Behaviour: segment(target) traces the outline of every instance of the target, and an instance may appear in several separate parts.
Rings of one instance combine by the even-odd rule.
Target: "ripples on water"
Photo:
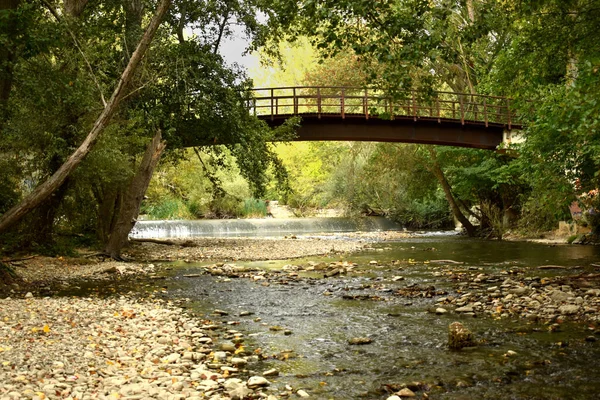
[[[591,333],[584,327],[565,325],[561,333],[550,333],[544,324],[530,324],[523,320],[494,320],[490,318],[468,318],[453,314],[440,316],[425,311],[435,303],[433,299],[413,299],[394,296],[385,291],[361,288],[375,284],[389,288],[403,287],[409,284],[425,284],[454,290],[450,284],[431,275],[432,264],[423,264],[426,260],[447,259],[464,262],[461,268],[476,267],[491,274],[517,267],[532,276],[541,274],[535,267],[542,265],[588,266],[600,259],[599,249],[591,246],[554,246],[517,242],[495,242],[440,235],[427,235],[400,241],[375,244],[375,250],[341,258],[358,264],[369,271],[363,275],[352,275],[321,280],[304,279],[297,283],[263,286],[245,279],[227,280],[205,275],[197,279],[184,279],[182,275],[200,271],[199,266],[188,266],[176,269],[169,285],[171,296],[192,298],[198,311],[209,313],[214,308],[225,309],[235,316],[241,311],[253,311],[253,317],[240,318],[242,328],[252,335],[255,345],[262,348],[264,354],[279,354],[286,350],[297,356],[284,361],[271,360],[252,367],[258,372],[274,367],[283,373],[273,384],[281,390],[286,383],[306,390],[318,399],[386,399],[385,387],[416,381],[428,386],[430,398],[465,399],[487,398],[492,399],[596,399],[600,390],[600,369],[596,367],[600,354],[600,345],[582,340]],[[485,343],[473,350],[451,351],[446,348],[448,324],[456,320],[463,322]],[[340,257],[330,258],[312,257],[304,260],[245,263],[259,268],[278,269],[284,264],[311,261],[339,261]],[[388,301],[348,300],[341,298],[343,293],[375,293]],[[347,341],[354,337],[371,337],[374,343],[364,346],[348,346]],[[279,325],[294,332],[291,336],[269,331],[268,326]],[[378,260],[386,268],[368,267],[369,260]],[[407,280],[394,282],[389,278],[402,274]],[[505,357],[507,350],[517,351],[516,357]],[[388,264],[393,260],[405,260],[395,267]],[[254,317],[261,317],[261,322],[253,322]],[[559,342],[570,346],[560,348]],[[546,271],[547,274],[564,272]]]

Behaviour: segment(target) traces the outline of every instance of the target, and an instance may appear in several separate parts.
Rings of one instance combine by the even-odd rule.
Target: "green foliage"
[[[412,229],[448,229],[454,227],[454,222],[448,207],[448,203],[440,191],[432,197],[417,199],[403,203],[399,203],[396,209],[391,211],[391,217],[406,227]]]
[[[267,207],[265,201],[260,200],[258,199],[250,198],[244,200],[242,215],[248,218],[261,218],[267,216]]]
[[[140,156],[156,130],[160,129],[172,154],[165,154],[170,160],[193,156],[176,150],[188,146],[205,146],[205,178],[197,185],[191,184],[190,176],[174,185],[174,192],[167,185],[149,192],[150,199],[142,208],[156,218],[185,218],[209,215],[238,215],[242,198],[264,193],[270,166],[285,189],[285,174],[267,141],[289,137],[296,122],[291,121],[276,132],[248,114],[245,101],[251,83],[239,67],[227,65],[219,53],[221,41],[233,35],[232,24],[244,24],[245,33],[260,40],[263,26],[256,18],[258,12],[273,5],[268,2],[221,2],[211,0],[196,2],[186,0],[173,5],[135,76],[119,109],[87,158],[53,198],[45,219],[31,218],[30,231],[48,233],[38,237],[39,241],[52,241],[55,228],[67,233],[96,232],[100,240],[105,240],[113,227],[114,217],[140,161]],[[127,61],[156,6],[155,2],[143,1],[143,7],[135,9],[120,1],[107,1],[100,7],[83,1],[82,13],[70,16],[66,8],[53,14],[55,2],[19,2],[18,10],[0,11],[0,213],[4,211],[54,173],[81,142],[104,107],[103,100],[113,90]],[[235,179],[224,179],[223,192],[217,189],[219,169],[236,164]],[[187,35],[187,28],[194,28],[195,35]],[[251,184],[243,183],[240,174]]]
[[[151,219],[163,220],[178,219],[189,219],[190,214],[184,202],[179,199],[171,197],[161,199],[159,203],[145,207],[143,211]]]

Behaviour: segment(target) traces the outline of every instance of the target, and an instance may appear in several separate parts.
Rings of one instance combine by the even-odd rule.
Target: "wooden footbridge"
[[[490,149],[496,149],[510,132],[521,128],[516,119],[508,98],[473,94],[446,92],[423,93],[414,91],[402,93],[392,98],[370,89],[346,87],[323,87],[304,86],[296,87],[259,88],[252,91],[248,100],[248,107],[250,111],[273,127],[281,125],[290,117],[299,116],[302,120],[297,139],[301,141],[319,141],[330,140],[399,142],[433,144]]]

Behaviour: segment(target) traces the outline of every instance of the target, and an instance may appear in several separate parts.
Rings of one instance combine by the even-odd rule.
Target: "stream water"
[[[184,278],[186,274],[201,272],[202,265],[174,268],[169,285],[169,296],[189,298],[191,308],[208,313],[216,308],[230,312],[229,320],[237,320],[264,354],[291,355],[286,361],[271,359],[254,368],[259,371],[275,367],[283,373],[277,382],[303,388],[318,399],[386,399],[385,387],[418,382],[428,388],[431,398],[458,399],[488,398],[493,399],[588,399],[597,398],[600,387],[600,369],[595,367],[600,355],[600,345],[583,340],[590,333],[587,327],[565,325],[561,332],[549,332],[546,325],[519,320],[463,317],[456,315],[437,315],[425,311],[434,304],[434,299],[394,297],[391,290],[413,284],[430,285],[455,293],[448,283],[431,275],[431,265],[421,262],[433,259],[450,259],[465,262],[460,268],[477,268],[483,272],[499,272],[519,268],[532,276],[541,274],[535,267],[551,263],[565,266],[588,265],[600,259],[600,249],[588,246],[551,246],[528,243],[494,242],[439,236],[407,239],[400,242],[374,244],[373,250],[346,258],[361,265],[364,274],[324,279],[312,279],[309,272],[301,281],[264,286],[245,279],[226,279],[204,275],[194,279]],[[469,327],[484,344],[470,350],[450,351],[447,347],[448,324],[457,320]],[[248,263],[243,265],[276,270],[290,261]],[[383,301],[353,300],[343,294],[376,294]],[[366,346],[349,346],[348,339],[367,336],[374,341]],[[340,261],[339,257],[331,259],[313,258],[291,261],[296,265],[312,261]],[[270,326],[280,326],[293,332],[289,336],[270,330]],[[237,317],[242,310],[253,313],[251,317]],[[402,275],[406,280],[393,281],[392,277]],[[517,355],[506,357],[508,350],[516,351]],[[391,260],[402,260],[392,267]],[[379,266],[368,265],[377,259]]]
[[[428,260],[445,259],[463,262],[455,268],[510,276],[516,271],[530,277],[591,271],[600,259],[600,248],[596,247],[474,240],[453,235],[425,235],[394,242],[372,242],[372,249],[353,255],[329,257],[313,257],[297,260],[235,263],[262,270],[279,271],[287,264],[305,265],[309,262],[348,261],[358,263],[357,272],[323,279],[317,272],[300,272],[297,279],[272,280],[268,285],[261,281],[204,274],[205,264],[172,263],[165,281],[147,282],[149,289],[161,288],[163,297],[187,300],[187,307],[200,315],[216,318],[211,311],[218,309],[229,312],[221,319],[237,323],[232,328],[245,332],[249,348],[260,348],[270,358],[248,366],[256,374],[274,367],[282,373],[272,381],[272,388],[282,389],[286,385],[304,389],[315,399],[386,399],[390,392],[404,384],[424,391],[432,399],[597,399],[600,391],[600,342],[586,341],[596,326],[564,323],[560,332],[550,332],[547,324],[509,318],[471,317],[454,314],[438,315],[427,311],[439,296],[410,298],[392,295],[395,290],[413,285],[432,286],[453,295],[460,295],[456,286],[433,273],[439,269]],[[481,344],[474,348],[452,351],[447,348],[448,324],[458,320],[472,330]],[[535,267],[549,264],[564,266],[582,266],[580,270],[540,270]],[[372,344],[352,347],[347,341],[357,337],[369,337]],[[244,311],[252,315],[239,316]]]

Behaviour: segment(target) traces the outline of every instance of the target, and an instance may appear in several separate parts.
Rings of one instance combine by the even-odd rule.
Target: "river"
[[[449,279],[450,275],[482,274],[490,277],[483,290],[511,278],[536,285],[558,274],[577,274],[594,271],[600,258],[600,249],[592,246],[550,245],[521,242],[504,242],[470,239],[450,234],[424,234],[396,241],[372,242],[369,249],[357,254],[289,260],[234,263],[264,278],[259,280],[209,274],[210,264],[171,262],[164,281],[145,283],[166,298],[186,300],[186,307],[201,316],[221,319],[246,335],[247,345],[265,355],[264,360],[249,364],[250,374],[274,368],[281,372],[270,388],[275,392],[285,392],[285,385],[303,389],[316,399],[385,399],[400,387],[407,386],[421,396],[442,399],[596,399],[600,390],[600,369],[596,367],[600,354],[600,342],[594,340],[599,333],[594,323],[570,323],[568,318],[547,322],[514,317],[496,317],[477,312],[475,317],[451,312],[441,315],[431,312],[440,298],[450,296],[460,297],[472,284]],[[448,350],[448,324],[458,320],[472,330],[479,344],[475,347],[456,351]],[[351,272],[324,278],[323,272],[306,270],[305,265],[322,263],[357,264]],[[348,344],[352,338],[369,338],[372,343],[358,346]],[[578,269],[537,269],[545,264]],[[229,314],[218,317],[212,313],[216,308]],[[339,240],[356,240],[350,237],[339,236]]]

